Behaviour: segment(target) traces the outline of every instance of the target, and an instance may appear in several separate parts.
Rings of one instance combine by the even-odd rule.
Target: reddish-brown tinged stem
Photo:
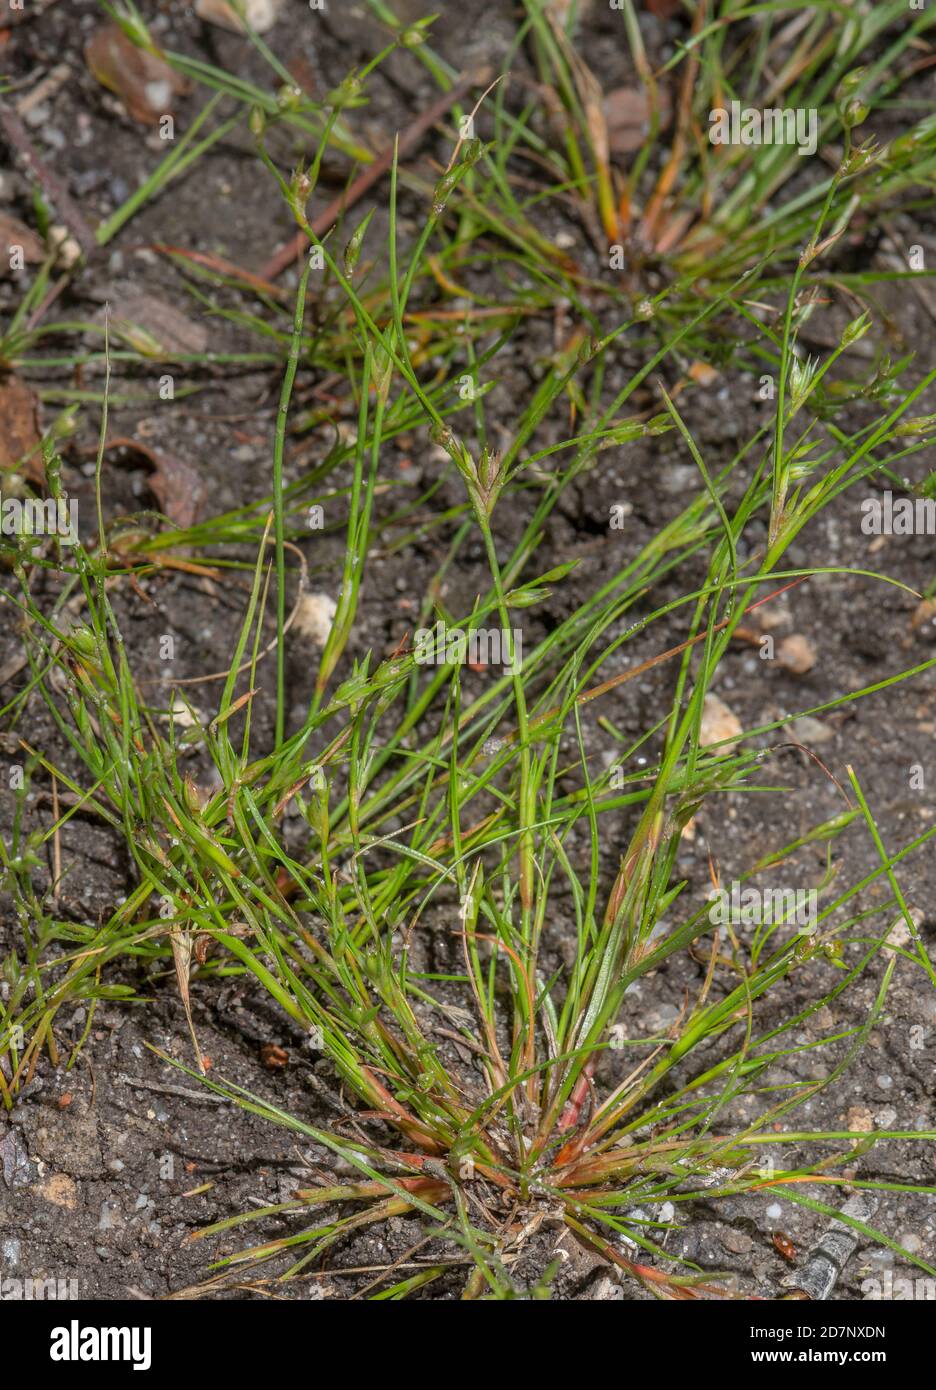
[[[642,223],[642,236],[646,242],[653,244],[659,219],[678,175],[687,143],[688,134],[692,119],[692,100],[700,63],[699,49],[697,47],[691,54],[685,70],[680,97],[676,130],[670,155],[660,175],[655,188],[646,206]],[[693,38],[701,31],[707,16],[707,0],[703,1],[697,8],[692,28]]]
[[[182,258],[213,272],[239,281],[246,286],[279,299],[284,298],[286,294],[284,290],[262,277],[251,272],[221,256],[159,242],[151,245],[148,249],[171,257]]]
[[[592,1056],[586,1064],[561,1115],[557,1127],[560,1132],[565,1132],[576,1124],[587,1094],[591,1076],[595,1067],[595,1060]]]
[[[426,1152],[436,1154],[442,1151],[437,1141],[410,1112],[403,1107],[379,1081],[368,1066],[361,1066],[360,1070],[373,1094],[372,1102],[381,1107],[384,1115],[415,1143],[419,1144]]]

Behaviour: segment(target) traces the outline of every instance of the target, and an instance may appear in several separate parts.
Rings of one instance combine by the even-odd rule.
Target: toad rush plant
[[[463,1296],[512,1297],[524,1289],[510,1274],[533,1232],[556,1221],[660,1296],[678,1298],[731,1293],[715,1273],[661,1267],[663,1234],[703,1186],[710,1197],[756,1190],[833,1212],[803,1187],[901,1187],[841,1173],[872,1145],[936,1136],[893,1129],[866,1135],[787,1128],[787,1116],[824,1085],[833,1085],[883,1012],[897,961],[936,977],[896,878],[897,865],[936,834],[931,828],[894,853],[886,851],[854,772],[848,809],[770,855],[772,869],[864,822],[881,856],[877,872],[833,894],[831,860],[815,886],[824,898],[809,937],[763,921],[751,939],[730,920],[715,925],[707,898],[693,906],[674,866],[683,828],[702,805],[729,794],[768,794],[755,779],[785,718],[747,732],[768,742],[733,754],[701,744],[702,702],[739,623],[770,594],[815,572],[781,567],[786,546],[832,498],[930,441],[901,435],[901,423],[929,378],[859,430],[784,437],[809,392],[780,393],[774,430],[761,431],[714,475],[665,392],[666,415],[699,470],[700,490],[680,515],[472,699],[460,661],[426,669],[407,648],[375,664],[364,656],[331,688],[336,646],[326,646],[315,697],[301,728],[285,729],[283,676],[276,682],[283,732],[271,748],[253,752],[252,707],[264,680],[262,631],[272,542],[285,580],[285,541],[266,526],[238,641],[212,717],[176,701],[167,731],[141,697],[109,595],[127,562],[79,543],[52,616],[41,612],[23,565],[18,570],[32,682],[92,779],[86,789],[21,738],[32,773],[45,767],[80,805],[125,839],[138,883],[102,929],[65,923],[31,885],[37,853],[58,826],[2,849],[7,883],[23,919],[27,959],[9,959],[1,1035],[11,1062],[0,1085],[8,1104],[46,1046],[55,1055],[55,1018],[64,1001],[107,994],[103,968],[118,954],[172,957],[200,1063],[189,992],[193,975],[208,989],[218,970],[250,972],[315,1047],[347,1097],[334,1124],[311,1124],[231,1082],[205,1076],[203,1082],[356,1168],[360,1179],[307,1186],[286,1202],[219,1222],[202,1235],[269,1218],[297,1228],[221,1259],[231,1280],[245,1267],[285,1258],[291,1276],[362,1227],[409,1212],[421,1218],[430,1262],[376,1297],[399,1297],[471,1267]],[[489,565],[489,590],[454,626],[472,632],[491,614],[503,630],[547,603],[569,566],[526,580],[522,574],[535,548],[528,531],[502,559],[492,530],[499,496],[523,497],[525,461],[515,443],[494,460],[441,419],[408,362],[400,300],[393,323],[379,331],[347,287],[361,333],[359,456],[379,458],[383,425],[404,396],[421,401],[426,429],[454,461]],[[798,1025],[885,960],[868,1018],[824,1039],[839,1056],[824,1077],[761,1104],[746,1124],[721,1119],[738,1095],[767,1096],[771,1066],[796,1053]],[[676,675],[658,721],[617,759],[631,769],[613,789],[588,752],[587,716],[602,696],[667,663]],[[622,1051],[619,1017],[629,989],[669,957],[692,948],[706,961],[697,992],[663,1033],[627,1035],[628,1071],[613,1083],[598,1074],[604,1050]],[[545,478],[531,525],[537,537],[552,507],[610,436],[636,448],[650,429],[619,417],[640,373],[564,445],[574,461]],[[611,676],[602,670],[629,641],[688,609],[684,640]],[[811,1002],[780,1023],[758,1027],[758,1004],[790,976],[807,977]],[[690,558],[705,557],[705,582],[632,618],[632,610]],[[450,939],[462,963],[440,974],[412,962],[424,932]],[[566,373],[557,371],[517,423],[516,440],[527,439],[563,392]],[[608,815],[625,810],[633,830],[599,907],[608,866]],[[876,928],[852,906],[857,893],[877,879],[891,886]],[[569,965],[557,967],[544,948],[559,914],[576,943]],[[838,707],[931,668],[933,660],[827,702]],[[289,848],[281,826],[287,806],[298,808],[308,829],[304,848]],[[771,541],[740,559],[746,527],[769,514]],[[65,599],[80,596],[86,617],[70,629],[57,618]],[[794,1159],[764,1176],[763,1147],[782,1144]],[[366,559],[366,536],[352,507],[348,551]],[[181,766],[185,748],[207,760],[201,784]],[[906,950],[889,944],[895,910],[912,934]],[[288,636],[278,603],[277,643]]]

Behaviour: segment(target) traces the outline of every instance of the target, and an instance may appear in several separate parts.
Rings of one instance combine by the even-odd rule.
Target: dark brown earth
[[[112,977],[135,985],[141,1002],[100,1006],[87,1044],[69,1073],[45,1063],[0,1123],[0,1278],[74,1278],[81,1297],[161,1297],[205,1280],[211,1257],[239,1247],[238,1233],[201,1244],[186,1239],[206,1223],[284,1198],[334,1161],[316,1145],[212,1097],[147,1051],[147,1042],[187,1060],[186,1026],[170,971],[130,963]],[[935,668],[913,680],[760,742],[778,746],[760,780],[787,788],[781,796],[738,795],[705,805],[678,866],[693,894],[705,893],[711,852],[726,878],[838,812],[844,804],[833,779],[789,739],[811,748],[840,782],[853,764],[890,850],[932,824]],[[808,634],[819,656],[810,673],[796,678],[740,642],[723,666],[716,688],[746,729],[819,704],[933,657],[936,623],[911,624],[919,599],[867,577],[826,574],[778,600],[776,635]],[[129,281],[198,318],[175,269],[143,247],[158,241],[210,252],[257,270],[290,232],[289,218],[244,145],[232,139],[131,221],[70,292],[68,317],[91,317],[116,284]],[[32,134],[93,223],[113,210],[153,166],[160,151],[90,78],[80,52],[101,15],[91,0],[67,0],[9,32],[0,65],[18,83],[64,62],[70,70]],[[672,435],[608,454],[564,499],[537,559],[541,570],[574,557],[581,563],[539,622],[560,618],[681,509],[697,482],[693,462]],[[214,514],[268,493],[278,370],[219,370],[195,375],[202,392],[157,408],[112,410],[112,432],[139,436],[197,469]],[[901,961],[881,1021],[843,1078],[798,1111],[803,1128],[847,1129],[849,1110],[865,1106],[879,1127],[933,1130],[936,1000],[922,972]],[[193,981],[194,1022],[215,1070],[312,1123],[331,1116],[329,1067],[307,1055],[287,1021],[248,982],[210,977]],[[175,678],[226,669],[242,591],[165,574],[114,598],[134,667],[142,679],[166,679],[157,655],[160,634],[176,635]],[[684,1205],[666,1248],[706,1269],[736,1272],[744,1290],[772,1297],[788,1268],[771,1241],[778,1228],[803,1252],[828,1223],[804,1209],[750,1197]],[[393,533],[382,533],[347,658],[392,649],[407,631],[449,537],[393,548]],[[800,537],[788,565],[848,566],[891,575],[920,593],[935,582],[933,537],[890,538],[877,547],[859,529],[858,498],[849,494]],[[324,16],[293,0],[269,41],[322,94],[382,41],[379,29],[353,4],[334,4]],[[130,886],[128,859],[105,830],[77,817],[62,834],[65,907],[87,922],[105,917]],[[712,469],[723,465],[763,411],[751,378],[728,372],[683,402],[685,418]],[[420,1219],[411,1216],[333,1250],[328,1266],[287,1287],[291,1296],[347,1297],[374,1276],[342,1271],[386,1264],[420,1239]],[[449,5],[433,40],[453,65],[502,60],[515,32],[512,6],[499,3]],[[436,90],[405,52],[386,64],[359,119],[364,138],[388,138],[433,99]],[[263,67],[240,38],[198,23],[186,6],[167,3],[142,7],[160,18],[162,41],[265,82]],[[646,1028],[665,1026],[700,983],[705,966],[676,955],[629,995],[631,1015]],[[551,348],[551,325],[534,320],[519,329],[509,362],[499,359],[489,416],[503,418],[533,389],[536,359]],[[879,1229],[926,1259],[936,1249],[936,1205],[925,1196],[889,1194],[874,1219]],[[881,294],[893,353],[917,348],[920,370],[929,365],[934,323],[924,302],[905,289]],[[672,675],[666,669],[617,690],[601,710],[624,733],[636,735],[659,717]],[[933,1146],[879,1145],[857,1165],[861,1176],[896,1182],[935,1182]],[[880,982],[880,968],[802,1026],[801,1044],[862,1024]],[[936,927],[936,866],[927,849],[902,866],[900,883],[931,947]],[[765,1029],[832,987],[835,969],[819,962],[784,984],[760,1014]],[[561,1297],[607,1296],[606,1267],[563,1239],[568,1253],[554,1287]],[[840,883],[853,883],[878,866],[874,846],[859,819],[832,848]],[[834,1297],[861,1298],[861,1281],[886,1269],[912,1278],[919,1273],[870,1241],[860,1247]],[[145,468],[107,463],[108,502],[114,514],[152,505]],[[305,547],[315,585],[335,593],[344,518],[329,515],[327,531]],[[588,32],[587,57],[609,87],[626,80],[613,39],[599,14]],[[454,610],[469,606],[486,573],[480,543],[464,548],[447,597]],[[787,1058],[773,1086],[823,1074],[849,1046],[843,1041]],[[546,1225],[511,1269],[519,1285],[542,1274],[561,1232]],[[617,653],[619,670],[682,638],[678,615]],[[0,208],[30,220],[27,188],[0,148]],[[413,457],[392,448],[385,468],[417,493],[435,466],[418,448]],[[297,717],[309,698],[315,664],[296,642],[290,649],[290,691]],[[214,351],[245,351],[255,345],[235,324],[214,317],[208,322]],[[897,240],[936,252],[933,224],[896,216]],[[47,715],[36,701],[28,716],[31,741],[65,758]],[[629,338],[609,370],[610,391],[640,362],[643,344]],[[494,513],[499,549],[507,552],[525,520],[518,507]],[[323,455],[328,443],[314,435],[296,443],[292,477]],[[558,962],[571,946],[560,896],[547,945]],[[814,319],[819,347],[851,313],[835,302]],[[67,487],[91,513],[91,482],[72,453]],[[650,50],[663,53],[679,26],[645,15]],[[655,603],[688,591],[700,576],[687,566],[654,596]],[[80,1007],[60,1021],[60,1048],[78,1041],[87,1017]],[[442,968],[450,942],[425,924],[425,958]],[[633,822],[623,813],[606,818],[604,837],[623,849]],[[259,1059],[269,1041],[288,1049],[290,1064],[274,1074]],[[83,411],[76,445],[93,447],[99,421],[93,407]],[[587,728],[589,754],[611,760],[611,742],[594,723]],[[13,950],[18,927],[4,897],[0,954]],[[431,1286],[425,1297],[458,1297],[462,1281],[456,1274]],[[609,507],[630,501],[627,530],[608,532]],[[878,253],[857,238],[840,253],[864,265]],[[422,170],[447,147],[433,136],[412,163]],[[890,892],[878,882],[859,897],[856,910],[870,909]],[[19,637],[10,623],[0,640],[0,662],[16,654]],[[825,852],[820,845],[801,861],[818,880]],[[257,708],[257,740],[270,736],[269,710]],[[0,281],[0,307],[9,312],[18,291]],[[35,792],[30,814],[47,825],[49,808]],[[29,379],[52,393],[57,374],[32,372]],[[423,211],[408,195],[403,214],[416,227]],[[909,786],[914,763],[924,766],[924,790]],[[317,381],[300,377],[298,401],[308,400]],[[439,508],[458,499],[454,482],[436,498]],[[397,12],[414,19],[422,7],[400,0]],[[386,193],[376,190],[379,241]],[[625,1062],[608,1053],[609,1080]],[[138,371],[127,389],[153,387]],[[58,407],[49,394],[43,412],[47,424]],[[292,1228],[267,1222],[264,1236]],[[605,864],[606,892],[617,865]]]

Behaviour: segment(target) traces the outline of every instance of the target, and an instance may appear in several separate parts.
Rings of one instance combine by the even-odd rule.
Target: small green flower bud
[[[842,79],[836,90],[835,97],[838,114],[847,130],[863,123],[869,114],[871,108],[859,93],[866,76],[866,68],[860,67],[853,70]]]
[[[870,327],[870,318],[867,313],[863,313],[850,322],[842,332],[840,342],[843,348],[847,347],[862,338]]]

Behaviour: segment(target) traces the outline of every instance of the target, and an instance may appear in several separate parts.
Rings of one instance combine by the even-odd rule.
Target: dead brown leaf
[[[200,18],[240,34],[247,32],[245,24],[228,0],[196,0],[195,11]],[[284,0],[242,0],[241,6],[248,25],[257,33],[263,34],[273,27],[283,6]]]
[[[207,497],[207,489],[200,471],[192,464],[173,455],[156,450],[140,440],[129,437],[121,437],[108,441],[107,451],[120,448],[139,455],[151,466],[148,484],[163,514],[181,529],[187,529],[198,520]]]
[[[38,397],[26,383],[12,373],[0,374],[0,470],[11,470],[21,463],[27,477],[34,481],[42,481],[43,471],[39,450],[41,435]]]
[[[207,330],[161,298],[138,289],[129,282],[119,280],[107,289],[110,331],[144,356],[164,357],[176,354],[196,355],[207,351],[209,340]],[[105,313],[102,309],[96,319],[103,323]]]
[[[117,95],[131,118],[143,124],[155,124],[176,108],[179,97],[189,90],[189,83],[172,69],[162,57],[136,46],[117,24],[107,24],[96,30],[85,46],[85,60],[93,76],[104,86]]]
[[[604,99],[604,110],[610,150],[615,155],[630,153],[639,149],[646,139],[649,128],[651,109],[649,94],[645,87],[620,87],[607,92]],[[657,88],[660,116],[660,129],[665,130],[671,121],[671,106],[666,88],[661,86]]]
[[[17,258],[17,251],[21,252],[23,264],[35,264],[44,260],[45,250],[42,240],[23,222],[8,213],[0,212],[0,274],[7,275],[18,267],[13,263]]]
[[[169,934],[178,987],[199,1070],[204,1074],[206,1070],[206,1059],[202,1054],[195,1030],[191,1007],[189,982],[192,954],[192,933],[176,926],[169,929]]]
[[[199,519],[206,497],[206,489],[202,476],[193,465],[172,455],[163,453],[157,455],[154,470],[149,479],[149,485],[164,515],[184,530],[192,526]]]

